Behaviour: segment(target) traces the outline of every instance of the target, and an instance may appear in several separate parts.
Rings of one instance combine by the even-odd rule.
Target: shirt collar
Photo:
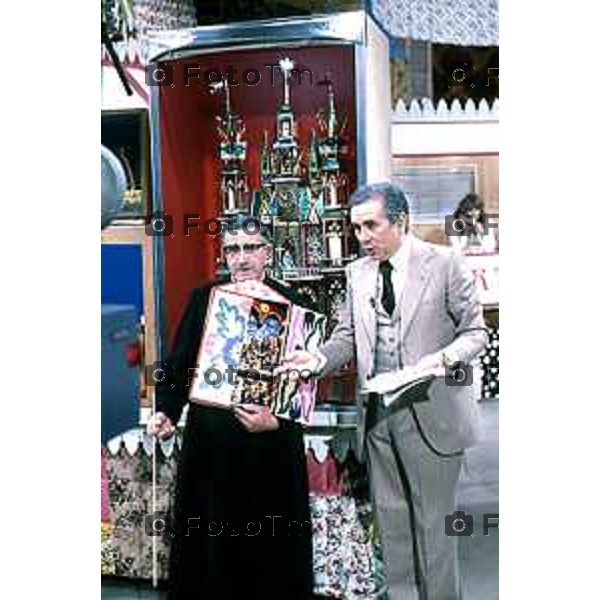
[[[410,247],[412,243],[412,238],[411,234],[407,234],[404,239],[399,249],[391,256],[389,260],[395,270],[401,272],[405,270],[407,265],[408,259],[410,252]]]

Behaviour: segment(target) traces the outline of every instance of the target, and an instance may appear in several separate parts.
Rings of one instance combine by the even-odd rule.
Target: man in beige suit
[[[416,399],[393,410],[385,409],[381,395],[362,395],[358,401],[358,453],[367,460],[372,497],[381,533],[390,600],[457,600],[460,596],[455,539],[445,534],[445,517],[455,511],[455,492],[464,450],[475,442],[479,426],[479,409],[471,387],[442,374],[458,364],[469,365],[485,346],[487,335],[472,275],[462,258],[444,247],[426,243],[409,234],[408,203],[402,191],[395,186],[386,183],[361,187],[351,196],[351,223],[365,255],[349,265],[347,273],[347,296],[336,327],[317,355],[297,351],[288,356],[283,368],[308,368],[325,377],[356,357],[360,389],[368,390],[374,376],[384,374],[393,383],[397,370],[411,366],[433,368],[441,375]]]

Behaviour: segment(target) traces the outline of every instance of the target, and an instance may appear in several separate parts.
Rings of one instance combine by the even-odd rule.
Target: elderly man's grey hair
[[[272,225],[263,222],[258,218],[253,216],[248,213],[238,213],[230,220],[224,228],[224,233],[235,236],[238,231],[241,231],[249,235],[260,235],[268,244],[272,244]]]

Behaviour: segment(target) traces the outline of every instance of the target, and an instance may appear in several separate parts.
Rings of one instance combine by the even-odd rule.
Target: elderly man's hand
[[[151,416],[147,424],[147,434],[150,436],[156,436],[160,439],[166,439],[172,436],[175,431],[175,428],[169,418],[163,412],[157,412]]]
[[[272,414],[267,406],[248,404],[234,406],[234,415],[243,426],[249,431],[253,433],[276,430],[279,426],[277,418]]]

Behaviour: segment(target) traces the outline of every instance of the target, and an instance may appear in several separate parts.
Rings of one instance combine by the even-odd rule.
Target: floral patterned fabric
[[[498,26],[498,0],[372,0],[372,14],[387,32],[394,37],[407,38],[441,44],[449,44],[469,46],[499,46]]]
[[[324,472],[319,473],[314,458],[309,451],[308,459],[312,473],[320,482],[325,494],[311,492],[310,504],[313,522],[313,555],[315,583],[315,593],[332,598],[342,598],[351,600],[380,598],[384,592],[384,580],[380,546],[368,497],[368,489],[364,468],[358,464],[351,453],[347,453],[344,462],[335,461],[329,454],[322,464]],[[158,579],[166,579],[168,573],[169,537],[149,537],[144,531],[144,516],[152,514],[152,457],[141,441],[135,449],[129,441],[128,447],[123,443],[114,451],[103,451],[104,494],[108,490],[109,507],[103,507],[102,534],[102,574],[133,578],[152,579],[152,543],[156,539]],[[174,442],[167,451],[157,444],[157,510],[170,513],[174,489],[175,474],[179,445]],[[322,484],[324,476],[330,483],[323,489]]]

